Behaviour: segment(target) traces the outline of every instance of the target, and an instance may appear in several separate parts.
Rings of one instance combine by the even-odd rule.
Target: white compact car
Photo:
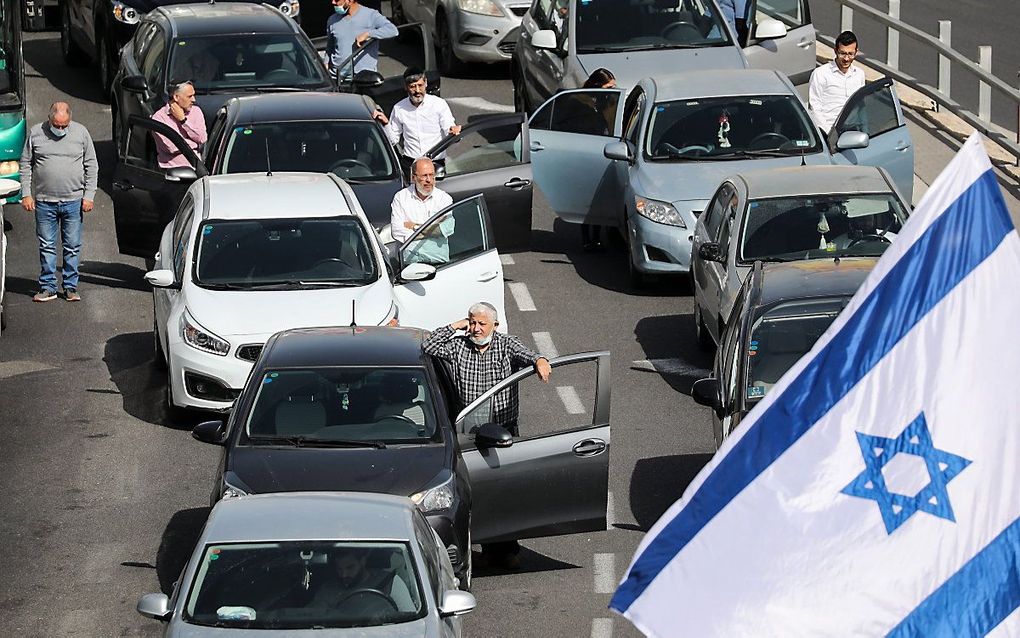
[[[205,177],[194,182],[162,236],[154,270],[144,276],[153,287],[156,361],[167,363],[167,406],[220,411],[228,409],[242,387],[267,338],[278,331],[297,327],[403,325],[432,329],[463,317],[471,303],[488,300],[503,314],[504,296],[502,270],[483,196],[470,197],[439,212],[397,248],[382,245],[349,185],[332,174],[287,173],[272,175],[239,174]]]

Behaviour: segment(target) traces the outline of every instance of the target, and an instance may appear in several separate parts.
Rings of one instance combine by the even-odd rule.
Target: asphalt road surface
[[[163,625],[140,617],[133,609],[141,593],[170,589],[204,521],[217,450],[190,438],[190,423],[169,423],[163,407],[164,379],[153,363],[151,294],[142,278],[144,262],[117,254],[109,194],[113,160],[108,106],[101,103],[91,72],[62,65],[56,34],[33,34],[25,41],[31,123],[42,121],[52,100],[70,99],[76,120],[87,126],[95,138],[101,166],[100,192],[85,225],[80,303],[31,303],[39,265],[32,217],[17,207],[8,207],[8,329],[0,340],[0,576],[0,636],[158,636]],[[622,252],[582,253],[578,228],[555,221],[542,201],[537,202],[531,251],[505,256],[508,320],[512,331],[548,353],[611,350],[613,387],[609,530],[599,533],[525,541],[520,572],[476,571],[474,589],[480,605],[466,620],[466,634],[494,636],[632,636],[637,631],[607,611],[608,600],[642,535],[678,496],[714,450],[707,412],[688,397],[691,384],[706,373],[711,361],[695,347],[690,293],[681,281],[666,280],[646,291],[635,291],[628,285]],[[469,113],[507,111],[512,98],[506,67],[479,67],[467,78],[443,80],[443,91],[461,122]],[[912,123],[918,145],[918,175],[922,189],[946,163],[954,150]]]

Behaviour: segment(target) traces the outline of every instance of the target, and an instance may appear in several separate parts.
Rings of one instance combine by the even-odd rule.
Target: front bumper
[[[425,514],[430,525],[440,538],[451,560],[455,573],[460,574],[465,566],[471,551],[468,528],[469,524],[469,517],[468,508],[463,505],[461,500],[457,499],[453,507],[449,511]]]
[[[218,412],[224,412],[228,410],[246,382],[254,362],[242,359],[235,355],[245,346],[232,346],[230,353],[224,357],[201,351],[181,341],[170,343],[170,359],[169,382],[173,384],[173,396],[178,407]],[[257,346],[266,340],[253,339],[244,341],[245,345]]]
[[[630,216],[629,232],[630,258],[638,271],[651,274],[683,274],[689,272],[691,259],[694,223],[693,216],[683,215],[688,228],[657,223],[631,211]]]
[[[451,35],[454,51],[459,59],[465,62],[493,63],[507,61],[511,58],[515,47],[521,22],[521,16],[489,16],[456,11],[454,15],[455,24],[451,25]]]

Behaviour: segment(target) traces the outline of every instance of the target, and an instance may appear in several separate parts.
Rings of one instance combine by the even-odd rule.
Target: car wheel
[[[97,69],[102,95],[108,97],[111,89],[113,76],[111,69],[112,62],[106,35],[101,32],[97,35],[96,50]]]
[[[65,2],[61,14],[61,26],[60,37],[61,51],[64,62],[69,66],[78,67],[86,65],[89,61],[88,57],[82,49],[73,41],[70,29],[70,12]]]
[[[698,347],[703,351],[710,352],[716,347],[706,326],[699,305],[695,299],[694,310],[694,318],[696,335]]]
[[[463,64],[456,56],[453,48],[450,30],[448,22],[445,16],[441,14],[437,14],[436,21],[436,43],[439,50],[439,55],[440,71],[442,75],[451,76],[461,71]]]

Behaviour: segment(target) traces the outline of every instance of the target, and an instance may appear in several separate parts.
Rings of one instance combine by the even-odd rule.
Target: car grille
[[[240,346],[237,350],[236,357],[246,361],[255,362],[261,353],[264,344],[248,344]]]
[[[449,545],[447,548],[448,556],[452,564],[457,565],[460,560],[460,553],[455,545]]]
[[[510,31],[497,46],[498,50],[504,54],[510,55],[514,52],[517,41],[520,28],[518,27]]]
[[[527,14],[530,7],[529,5],[510,7],[511,12],[518,17],[522,17]]]

